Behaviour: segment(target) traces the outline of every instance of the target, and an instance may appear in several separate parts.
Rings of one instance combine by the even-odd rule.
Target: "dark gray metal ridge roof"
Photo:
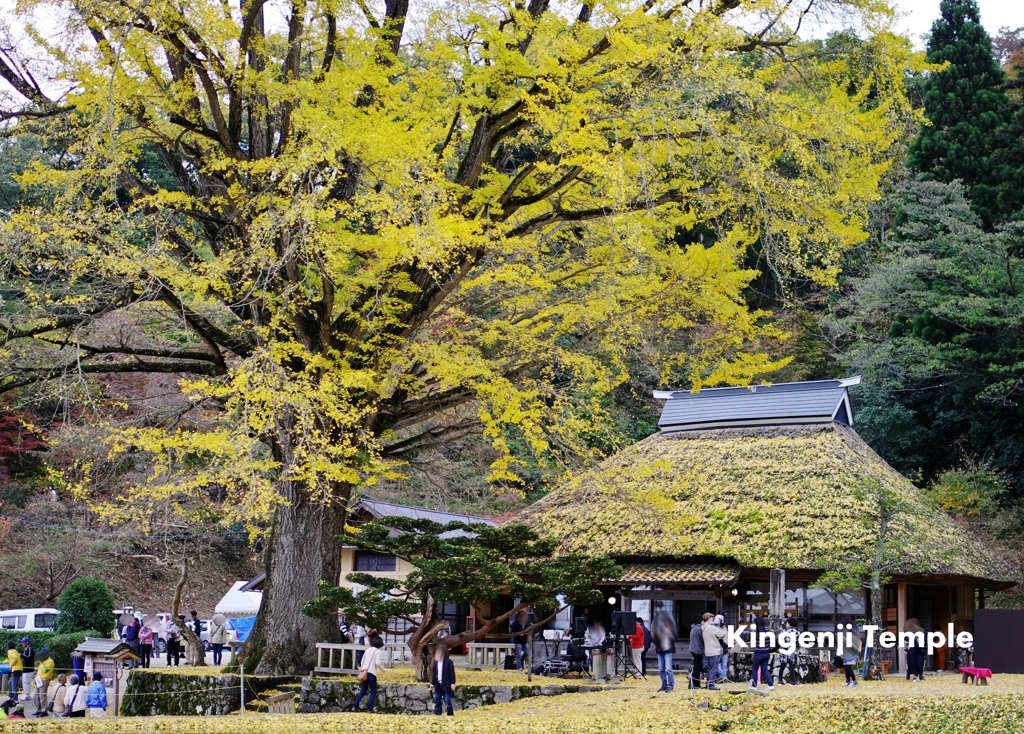
[[[718,428],[805,424],[837,422],[846,425],[853,425],[853,416],[848,394],[848,387],[860,383],[861,378],[857,376],[838,380],[828,380],[736,387],[703,389],[698,393],[687,391],[655,391],[655,398],[667,400],[658,424],[663,432],[687,430],[705,430]]]
[[[386,517],[402,516],[417,519],[428,519],[443,525],[453,522],[480,523],[496,528],[496,524],[490,519],[485,517],[416,508],[397,504],[363,499],[358,501],[352,506],[352,510],[363,509],[378,519]],[[238,590],[243,591],[257,591],[262,590],[266,579],[266,572],[261,572]],[[445,538],[465,535],[464,531],[451,531],[440,536]]]
[[[430,510],[391,503],[363,499],[358,501],[352,509],[364,509],[372,515],[378,518],[389,517],[405,517],[431,520],[440,524],[446,524],[454,522],[479,523],[495,527],[495,523],[488,518],[480,516],[472,516],[464,514]]]

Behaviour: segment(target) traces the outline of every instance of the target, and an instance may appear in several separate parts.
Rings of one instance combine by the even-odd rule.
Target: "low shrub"
[[[71,668],[71,654],[75,648],[83,642],[86,637],[105,637],[97,631],[78,632],[66,634],[44,631],[0,630],[0,659],[5,658],[9,643],[14,643],[18,652],[22,650],[21,640],[28,636],[35,653],[44,648],[48,649],[55,662],[56,668],[59,672],[69,672]]]

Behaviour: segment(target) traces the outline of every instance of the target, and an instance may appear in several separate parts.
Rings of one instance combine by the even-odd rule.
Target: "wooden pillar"
[[[978,604],[977,609],[985,609],[985,592],[984,588],[978,587]]]
[[[897,605],[897,636],[899,641],[904,630],[905,624],[907,617],[907,584],[904,582],[898,582],[897,586],[898,590]],[[899,669],[901,674],[905,675],[907,670],[906,653],[906,649],[902,646],[898,648]]]
[[[770,571],[769,612],[769,625],[771,630],[778,630],[782,628],[783,620],[785,616],[785,570],[781,568],[777,568]]]

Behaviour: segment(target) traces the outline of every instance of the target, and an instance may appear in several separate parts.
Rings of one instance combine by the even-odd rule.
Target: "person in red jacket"
[[[633,663],[635,667],[634,677],[640,678],[643,664],[644,644],[644,631],[642,618],[638,617],[634,634],[626,636],[630,642]]]

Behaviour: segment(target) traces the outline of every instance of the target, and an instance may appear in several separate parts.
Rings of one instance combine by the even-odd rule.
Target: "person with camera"
[[[713,619],[714,615],[706,612],[703,616],[702,632],[705,654],[705,668],[707,672],[707,690],[719,690],[714,684],[715,678],[724,649],[722,641],[727,635],[727,630],[714,624]]]

